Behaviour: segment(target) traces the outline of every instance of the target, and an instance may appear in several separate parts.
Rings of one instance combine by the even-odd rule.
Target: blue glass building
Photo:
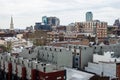
[[[55,17],[51,17],[43,16],[42,19],[42,23],[46,24],[45,25],[57,26],[61,23],[60,22],[59,18]]]
[[[42,21],[45,25],[48,24],[48,20],[47,16],[43,16],[42,19]]]
[[[34,29],[37,30],[44,30],[51,31],[52,29],[50,25],[46,25],[39,22],[37,23],[35,23]]]
[[[93,16],[92,12],[87,12],[86,15],[86,21],[92,21],[93,20]]]

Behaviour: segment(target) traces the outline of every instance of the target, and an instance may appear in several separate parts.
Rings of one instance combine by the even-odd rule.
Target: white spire
[[[13,18],[11,15],[11,21],[10,26],[10,30],[14,30]]]

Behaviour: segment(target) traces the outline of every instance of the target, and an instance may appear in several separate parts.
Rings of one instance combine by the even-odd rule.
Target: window
[[[29,53],[30,55],[30,51],[29,49]]]
[[[22,63],[23,64],[24,64],[23,60]]]
[[[38,53],[39,55],[39,51],[38,49]]]
[[[74,64],[77,66],[78,66],[78,63]]]
[[[76,61],[78,61],[78,58],[76,58]]]
[[[38,69],[38,65],[36,65],[36,69]]]
[[[43,71],[46,72],[46,67],[45,68],[44,66]]]
[[[10,60],[11,62],[11,57]]]
[[[28,68],[30,66],[29,62],[28,64]]]
[[[75,54],[76,53],[76,49],[74,49]]]
[[[61,80],[63,78],[60,76],[56,78],[58,79],[56,80]]]
[[[56,52],[56,47],[55,50]]]
[[[46,56],[49,57],[49,54]]]
[[[45,49],[46,50],[47,50],[46,46]]]
[[[96,49],[96,48],[97,47],[93,48]]]
[[[71,48],[71,46],[68,47]]]
[[[60,48],[60,53],[62,51]]]
[[[43,66],[43,64],[40,65]]]
[[[76,46],[73,47],[76,48]]]
[[[50,50],[51,51],[52,51],[51,47]]]
[[[16,63],[16,60],[14,60],[14,63]]]
[[[52,55],[52,58],[54,58],[54,55]]]

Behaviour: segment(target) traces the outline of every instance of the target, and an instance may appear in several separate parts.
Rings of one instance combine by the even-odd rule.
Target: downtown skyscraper
[[[86,21],[92,21],[93,20],[93,16],[92,12],[86,12]]]

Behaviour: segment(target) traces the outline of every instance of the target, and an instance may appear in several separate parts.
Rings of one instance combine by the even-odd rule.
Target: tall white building
[[[10,28],[10,30],[14,30],[13,18],[11,15],[11,17]]]

